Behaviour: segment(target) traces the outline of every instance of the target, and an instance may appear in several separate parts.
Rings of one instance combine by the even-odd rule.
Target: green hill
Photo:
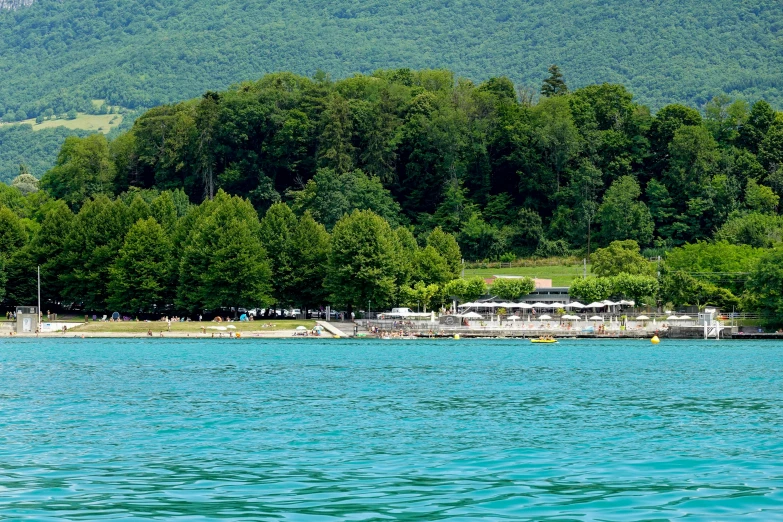
[[[600,82],[624,83],[642,103],[655,109],[674,101],[699,106],[721,92],[753,101],[762,98],[779,107],[783,101],[780,88],[783,83],[783,4],[772,0],[751,1],[701,0],[630,2],[619,0],[512,0],[505,2],[486,0],[368,0],[300,1],[180,0],[157,2],[146,0],[39,0],[29,7],[0,12],[0,71],[0,111],[4,114],[21,110],[30,118],[51,107],[57,114],[72,109],[83,111],[91,98],[99,98],[129,108],[146,107],[191,97],[269,72],[284,70],[311,76],[320,69],[339,77],[382,68],[448,68],[475,81],[505,74],[519,85],[537,89],[550,63],[559,64],[572,88]]]

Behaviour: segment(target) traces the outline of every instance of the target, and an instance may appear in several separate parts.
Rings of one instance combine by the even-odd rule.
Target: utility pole
[[[465,262],[464,257],[461,261],[462,267],[461,274],[461,278],[463,278],[464,280],[465,272]]]
[[[583,279],[586,279],[587,275],[586,262],[587,259],[585,257],[583,260]]]
[[[38,292],[37,290],[38,304],[38,309],[39,319],[38,317],[39,331],[40,329],[40,325],[42,317],[41,307],[41,303],[40,280],[40,265],[38,265],[37,274]]]

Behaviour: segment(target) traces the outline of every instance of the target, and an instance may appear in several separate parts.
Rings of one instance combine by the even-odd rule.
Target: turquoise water
[[[643,341],[566,341],[554,346],[515,341],[425,341],[253,340],[200,342],[180,340],[18,340],[0,342],[0,519],[61,520],[191,520],[224,519],[314,521],[343,520],[661,520],[684,518],[691,520],[783,520],[783,344],[768,342],[663,342],[657,348]]]

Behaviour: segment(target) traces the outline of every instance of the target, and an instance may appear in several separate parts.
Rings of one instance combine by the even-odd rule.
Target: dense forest
[[[591,256],[596,276],[576,285],[575,294],[589,296],[629,295],[646,303],[711,304],[773,311],[783,276],[776,273],[783,230],[779,204],[783,186],[783,117],[763,100],[750,104],[721,95],[707,102],[704,114],[683,105],[666,105],[654,115],[619,84],[601,84],[570,90],[558,68],[552,66],[536,97],[501,76],[476,85],[444,70],[386,70],[336,81],[279,73],[181,103],[152,108],[137,119],[131,129],[110,141],[102,135],[67,138],[53,167],[39,182],[25,174],[4,190],[6,228],[21,230],[5,251],[9,295],[19,300],[26,290],[13,289],[13,271],[43,263],[52,301],[75,300],[95,309],[132,302],[147,310],[153,303],[188,310],[230,305],[232,294],[242,301],[359,306],[369,298],[380,306],[423,298],[432,306],[469,291],[456,289],[459,259],[479,260],[578,255]],[[112,285],[153,276],[162,278],[150,286],[172,292],[141,305]],[[654,275],[646,258],[660,255],[665,259]],[[308,273],[318,284],[286,283]],[[306,287],[319,296],[297,295]]]
[[[456,75],[480,82],[494,76],[507,76],[516,84],[536,91],[550,63],[558,63],[567,75],[571,88],[605,82],[623,84],[634,93],[637,101],[657,110],[670,103],[681,103],[701,109],[713,96],[723,94],[753,102],[763,98],[775,107],[782,105],[780,71],[783,66],[781,30],[783,7],[779,2],[700,1],[629,3],[618,0],[596,3],[561,0],[504,2],[435,0],[404,2],[339,0],[331,2],[269,0],[265,2],[178,0],[164,3],[141,0],[41,0],[35,1],[13,2],[17,9],[0,9],[0,71],[0,117],[5,123],[98,110],[91,101],[98,99],[126,109],[140,110],[197,96],[207,90],[223,90],[238,81],[284,70],[311,77],[323,69],[337,79],[395,67],[450,68]],[[0,181],[9,182],[22,162],[39,178],[55,162],[53,135],[64,136],[65,130],[47,134],[29,133],[27,145],[16,139],[22,135],[0,137]]]
[[[524,86],[537,86],[545,76],[547,64],[559,63],[575,87],[604,82],[625,84],[641,102],[656,109],[674,101],[700,107],[715,95],[724,94],[753,101],[763,98],[780,107],[782,81],[778,72],[783,68],[783,5],[772,0],[651,2],[548,0],[544,1],[422,0],[415,2],[337,0],[326,3],[314,0],[249,2],[237,0],[175,0],[163,3],[146,0],[38,0],[29,7],[0,12],[1,57],[0,115],[16,115],[20,110],[32,118],[48,109],[55,111],[86,110],[91,99],[106,99],[112,104],[130,108],[148,107],[189,98],[211,89],[224,89],[236,81],[282,70],[310,76],[323,69],[340,78],[381,68],[448,68],[477,82],[503,75]]]
[[[20,165],[26,167],[30,172],[39,177],[53,166],[59,151],[65,139],[69,136],[84,137],[90,133],[86,131],[72,130],[60,127],[34,131],[30,125],[12,125],[8,126],[0,126],[0,181],[9,182],[20,173]]]

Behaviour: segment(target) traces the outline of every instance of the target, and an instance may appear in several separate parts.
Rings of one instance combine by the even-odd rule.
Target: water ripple
[[[0,344],[0,519],[55,520],[207,520],[218,519],[308,521],[357,520],[689,520],[783,519],[782,406],[783,344],[664,342],[656,348],[641,342],[565,342],[544,348],[514,341],[407,342],[291,341],[76,340],[8,340]]]

